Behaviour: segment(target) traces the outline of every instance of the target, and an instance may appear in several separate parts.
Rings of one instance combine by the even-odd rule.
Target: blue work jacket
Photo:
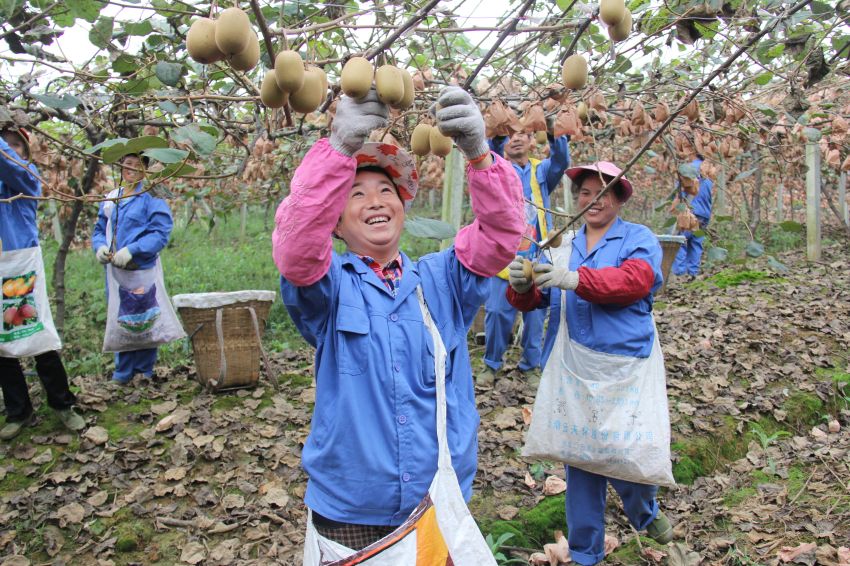
[[[651,352],[654,339],[654,325],[652,317],[653,296],[664,280],[661,271],[662,250],[657,238],[648,227],[617,219],[591,251],[587,253],[586,225],[580,229],[573,241],[569,269],[576,272],[582,266],[594,269],[614,266],[619,267],[626,259],[643,259],[651,265],[655,274],[655,279],[649,295],[629,305],[595,304],[581,298],[573,291],[566,291],[566,318],[570,339],[590,349],[601,352],[643,358],[648,357]],[[560,322],[561,298],[562,289],[543,290],[543,307],[550,307],[549,325],[543,351],[544,366],[552,350]]]
[[[436,384],[433,343],[425,327],[415,290],[421,284],[424,297],[447,350],[446,375],[448,441],[454,467],[465,499],[469,499],[477,463],[477,433],[479,417],[476,409],[466,333],[487,293],[486,278],[474,274],[460,263],[453,248],[424,256],[415,263],[402,253],[403,274],[395,298],[371,268],[353,253],[333,254],[328,274],[312,285],[297,287],[281,277],[282,300],[301,334],[315,349],[316,400],[310,433],[302,453],[302,464],[309,477],[305,498],[306,505],[323,516],[344,522],[374,525],[397,525],[403,522],[426,493],[437,468],[438,450],[436,431]]]
[[[550,156],[539,163],[536,168],[536,178],[541,190],[543,205],[547,210],[545,214],[547,232],[552,229],[553,224],[550,212],[551,206],[551,194],[559,185],[565,171],[570,165],[569,137],[565,135],[557,137],[549,136]],[[525,200],[532,200],[531,177],[532,165],[530,161],[523,166],[511,162],[522,183]],[[504,158],[504,148],[509,139],[506,135],[487,140],[491,149]],[[520,255],[536,256],[538,247],[533,243],[530,248]],[[542,233],[538,217],[535,214],[535,230],[539,237]]]
[[[32,199],[20,198],[10,203],[0,203],[0,234],[3,250],[10,251],[37,246],[39,241],[38,228],[36,216],[38,201]],[[38,197],[42,195],[41,182],[37,179],[38,171],[34,163],[28,163],[28,170],[0,155],[0,198],[7,199],[19,194]],[[17,155],[4,139],[0,136],[0,149],[10,155]],[[27,162],[21,157],[21,162]]]
[[[689,195],[684,191],[680,191],[679,196],[681,200],[685,200],[690,204],[693,213],[699,221],[702,227],[706,226],[710,220],[712,209],[712,200],[713,184],[710,179],[703,177],[699,177],[699,188],[696,195]]]
[[[170,208],[164,200],[145,192],[134,196],[116,201],[111,208],[112,226],[115,239],[114,252],[126,246],[132,256],[132,260],[141,270],[153,267],[159,252],[167,245],[173,226]],[[106,234],[107,218],[105,208],[108,201],[100,203],[97,221],[92,236],[92,249],[96,251],[102,246],[110,247],[113,242],[107,241]]]

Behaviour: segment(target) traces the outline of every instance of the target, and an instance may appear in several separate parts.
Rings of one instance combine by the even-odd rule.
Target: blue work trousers
[[[514,322],[518,311],[509,303],[506,297],[508,282],[498,277],[493,277],[489,279],[490,291],[485,303],[485,337],[486,343],[484,361],[493,371],[501,368],[503,356],[509,345]],[[527,371],[541,366],[542,352],[542,342],[545,310],[539,309],[523,314],[522,356],[518,367],[522,371]]]
[[[697,237],[691,231],[686,231],[681,234],[687,239],[678,251],[672,267],[674,275],[697,275],[700,269],[701,259],[703,252],[703,245],[704,237]]]
[[[627,517],[637,531],[644,530],[655,518],[658,512],[656,496],[659,487],[610,478],[582,470],[574,467],[566,466],[567,483],[566,502],[566,517],[568,529],[568,543],[572,560],[583,566],[592,566],[604,560],[605,515],[607,485],[609,481],[620,497]]]
[[[115,354],[115,370],[112,378],[117,381],[127,382],[135,375],[140,373],[148,377],[152,375],[155,362],[157,358],[157,348],[149,348],[135,351],[119,352]]]

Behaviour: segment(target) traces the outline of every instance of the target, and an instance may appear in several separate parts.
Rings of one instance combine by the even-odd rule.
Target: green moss
[[[738,506],[741,503],[757,495],[757,491],[756,488],[748,486],[729,492],[724,495],[723,501],[726,506],[730,508]]]
[[[807,474],[800,466],[794,466],[788,469],[787,489],[788,488],[789,497],[795,497],[803,488],[808,478]]]
[[[508,540],[510,545],[526,548],[530,548],[531,544],[519,527],[514,521],[497,520],[487,524],[486,528],[482,527],[482,531],[491,535],[495,541],[504,533],[512,533],[514,536]]]
[[[782,410],[786,412],[789,422],[798,428],[804,425],[809,426],[817,424],[824,411],[824,405],[820,398],[811,393],[798,391],[791,394],[782,405]]]
[[[566,532],[565,503],[565,494],[544,498],[537,506],[520,514],[526,536],[531,542],[535,542],[538,548],[549,542],[553,542],[553,531],[560,530]]]
[[[640,544],[638,544],[638,537],[633,536],[626,541],[605,558],[605,562],[609,562],[629,565],[642,564],[648,563],[646,559],[642,554],[641,546],[661,549],[665,548],[655,543],[651,538],[640,536]]]
[[[764,279],[771,278],[770,274],[762,271],[754,270],[736,270],[726,269],[709,278],[717,287],[722,288],[738,285],[749,282],[759,281]]]
[[[214,412],[225,412],[238,406],[242,405],[242,399],[232,394],[223,394],[217,397],[212,406],[211,411]]]
[[[677,483],[690,484],[698,477],[713,473],[719,466],[738,459],[746,454],[747,439],[737,432],[737,421],[732,417],[726,415],[718,425],[714,435],[684,439],[671,444],[671,449],[678,454],[678,459],[674,464],[673,473]]]
[[[705,475],[705,471],[699,462],[686,455],[680,457],[678,461],[673,464],[673,473],[675,481],[680,484],[690,485],[699,477]]]
[[[305,371],[298,373],[292,373],[282,374],[279,379],[281,384],[288,384],[294,387],[308,387],[312,385],[313,381],[313,377],[311,373],[305,370]]]
[[[152,524],[147,521],[136,517],[128,508],[126,513],[119,512],[114,515],[116,531],[116,549],[122,552],[131,552],[145,547],[149,541],[153,538],[154,532]]]

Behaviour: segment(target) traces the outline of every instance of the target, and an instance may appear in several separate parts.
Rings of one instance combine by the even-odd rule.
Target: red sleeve
[[[627,259],[618,267],[607,267],[599,269],[593,269],[586,267],[579,267],[579,283],[576,293],[583,299],[596,304],[604,304],[625,305],[633,303],[645,297],[650,293],[655,277],[652,266],[643,259]]]
[[[543,298],[542,292],[534,285],[528,292],[521,294],[517,292],[509,285],[506,292],[506,297],[509,303],[515,308],[521,311],[525,312],[533,310],[539,306],[542,302]]]

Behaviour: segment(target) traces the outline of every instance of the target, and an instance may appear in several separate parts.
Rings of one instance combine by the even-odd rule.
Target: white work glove
[[[508,265],[509,273],[509,283],[511,286],[517,293],[522,294],[526,293],[531,289],[533,282],[525,277],[523,270],[523,257],[518,256]]]
[[[132,258],[132,255],[129,251],[127,247],[123,247],[114,254],[112,258],[112,264],[119,268],[124,268],[129,263]]]
[[[571,271],[565,268],[554,267],[552,264],[538,264],[533,268],[536,275],[535,280],[535,284],[542,289],[558,287],[564,290],[575,290],[579,282],[579,273],[576,271]]]
[[[455,143],[468,159],[473,159],[489,152],[489,147],[486,142],[484,121],[478,106],[469,93],[457,86],[447,86],[442,89],[436,103],[436,125],[441,133],[454,139]]]
[[[330,144],[337,150],[346,155],[351,156],[361,149],[366,139],[372,131],[386,126],[388,122],[388,107],[378,99],[376,91],[373,87],[366,96],[361,99],[354,99],[343,95],[338,104],[331,128]]]
[[[98,261],[102,264],[106,264],[110,262],[110,257],[111,255],[108,247],[104,245],[99,247],[96,252],[96,257]]]

